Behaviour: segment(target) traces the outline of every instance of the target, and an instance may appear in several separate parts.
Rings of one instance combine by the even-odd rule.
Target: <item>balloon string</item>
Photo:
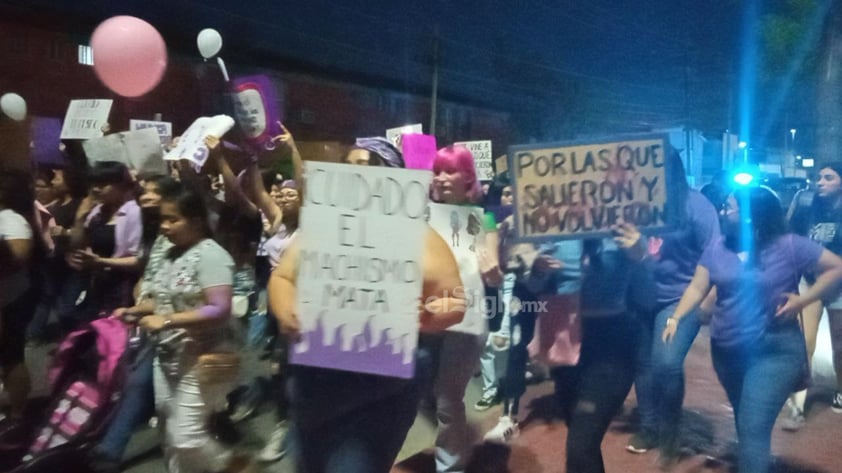
[[[221,57],[217,57],[217,62],[219,66],[224,78],[226,82],[230,81],[228,73],[224,62],[222,58]]]

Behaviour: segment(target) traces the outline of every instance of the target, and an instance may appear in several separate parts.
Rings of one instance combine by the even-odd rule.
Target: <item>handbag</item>
[[[216,384],[234,381],[239,371],[241,359],[239,353],[235,352],[215,352],[213,353],[207,353],[199,356],[196,367],[197,377],[200,383],[207,384]]]

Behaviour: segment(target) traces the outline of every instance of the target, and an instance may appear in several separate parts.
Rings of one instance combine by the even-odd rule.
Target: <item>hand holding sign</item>
[[[209,150],[205,142],[205,138],[209,136],[221,137],[234,126],[234,120],[230,117],[226,115],[219,115],[212,117],[201,117],[194,122],[180,138],[172,150],[170,150],[164,158],[166,160],[178,160],[185,159],[191,162],[195,167],[202,167],[209,156]]]

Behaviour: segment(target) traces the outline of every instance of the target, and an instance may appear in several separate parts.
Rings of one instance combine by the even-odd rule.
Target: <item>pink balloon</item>
[[[91,40],[94,62],[94,69],[98,77],[110,90],[124,97],[138,97],[152,90],[160,81],[166,69],[167,63],[167,54],[165,42],[157,30],[144,20],[130,16],[116,16],[103,21],[94,31]]]

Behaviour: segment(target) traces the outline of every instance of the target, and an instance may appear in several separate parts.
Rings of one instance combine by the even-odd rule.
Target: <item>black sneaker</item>
[[[489,394],[485,394],[478,400],[474,406],[475,411],[483,411],[487,410],[495,405],[499,404],[501,402],[496,392]]]
[[[647,431],[641,431],[633,435],[626,447],[626,450],[632,453],[639,454],[645,453],[650,450],[658,447],[657,435]]]
[[[831,405],[831,409],[836,413],[842,414],[842,393],[841,393],[837,391],[834,396]]]

